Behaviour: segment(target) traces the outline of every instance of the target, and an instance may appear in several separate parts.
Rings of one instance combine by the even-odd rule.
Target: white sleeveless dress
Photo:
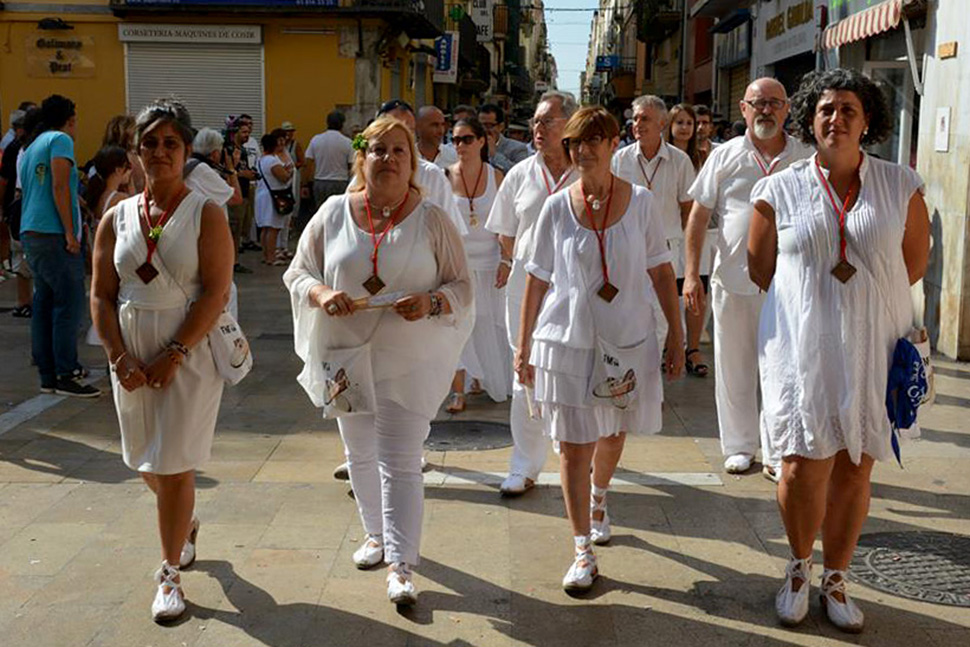
[[[839,261],[838,219],[815,167],[815,157],[794,163],[788,169],[759,181],[751,192],[752,205],[760,199],[773,206],[778,234],[778,249],[775,274],[761,311],[759,331],[759,363],[763,401],[762,426],[781,455],[823,460],[844,449],[857,465],[865,452],[877,460],[891,459],[890,426],[885,408],[888,371],[897,340],[914,324],[910,288],[901,248],[910,200],[916,191],[922,191],[922,180],[913,170],[865,155],[860,169],[861,187],[857,201],[846,217],[847,259],[858,271],[847,283],[841,283],[830,272]]]
[[[497,193],[494,167],[487,165],[487,181],[485,190],[481,196],[473,198],[475,222],[471,219],[472,213],[468,198],[456,194],[454,198],[468,231],[463,237],[475,297],[476,317],[472,334],[462,352],[459,367],[467,372],[465,384],[467,389],[473,379],[477,379],[493,401],[500,402],[507,399],[512,389],[511,352],[507,342],[507,332],[505,318],[505,289],[495,288],[495,279],[501,256],[497,235],[485,229],[485,223]]]
[[[202,209],[207,199],[191,191],[172,215],[165,227],[152,262],[160,274],[146,285],[135,272],[147,259],[147,244],[139,222],[139,209],[144,209],[141,195],[120,202],[113,222],[115,233],[114,265],[119,276],[118,317],[123,340],[128,354],[148,364],[160,353],[176,334],[187,314],[187,301],[198,297],[202,289],[199,270],[198,246]],[[159,474],[175,474],[198,468],[209,459],[224,383],[216,369],[208,341],[204,339],[191,350],[168,388],[156,389],[146,386],[127,392],[112,373],[112,389],[121,431],[124,462],[134,470]]]

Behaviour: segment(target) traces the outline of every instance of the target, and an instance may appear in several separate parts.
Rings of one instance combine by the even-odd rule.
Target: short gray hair
[[[668,111],[665,102],[659,97],[655,95],[643,95],[633,100],[632,105],[634,113],[647,108],[651,108],[656,111],[662,122],[666,123],[668,118]]]
[[[571,117],[579,107],[575,98],[572,93],[555,90],[549,90],[541,95],[537,105],[552,100],[559,100],[561,105],[561,110],[566,118]]]
[[[19,121],[21,125],[26,114],[24,110],[17,109],[10,112],[9,121],[10,127],[17,127]]]
[[[207,127],[198,131],[193,140],[193,152],[206,156],[210,155],[213,151],[220,150],[223,146],[223,137],[217,130]]]

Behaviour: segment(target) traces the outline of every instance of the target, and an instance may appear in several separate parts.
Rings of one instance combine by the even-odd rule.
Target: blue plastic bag
[[[928,384],[925,366],[917,348],[907,338],[900,338],[895,346],[892,365],[889,372],[886,397],[886,410],[892,429],[892,447],[898,463],[902,466],[898,430],[911,428],[916,421],[918,408],[928,392]]]

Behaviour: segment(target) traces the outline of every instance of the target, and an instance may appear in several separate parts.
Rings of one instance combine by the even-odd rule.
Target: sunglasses
[[[453,136],[452,139],[455,145],[461,144],[466,145],[470,145],[478,139],[478,135],[470,134],[469,135]]]
[[[414,112],[409,103],[399,99],[392,99],[381,105],[377,113],[377,117],[399,109],[403,109],[412,113]]]

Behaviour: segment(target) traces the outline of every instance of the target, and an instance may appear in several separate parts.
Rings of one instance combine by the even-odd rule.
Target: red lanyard
[[[658,160],[650,177],[648,178],[644,167],[639,155],[637,157],[637,162],[640,168],[643,177],[647,185],[647,188],[652,191],[652,184],[663,161],[663,157],[658,157]]]
[[[470,213],[474,213],[474,197],[472,194],[477,188],[481,179],[485,165],[483,161],[478,175],[471,191],[468,189],[463,172],[459,166],[459,172],[463,187],[465,191],[466,197],[468,200]]]
[[[778,163],[780,161],[780,157],[776,157],[771,163],[772,164],[766,166],[761,155],[759,152],[755,151],[753,155],[764,176],[769,176],[773,171],[775,167]]]
[[[365,208],[367,213],[373,247],[373,251],[371,257],[373,269],[373,276],[378,276],[378,258],[380,245],[386,236],[394,226],[396,220],[402,211],[407,201],[407,193],[398,208],[390,218],[387,224],[379,237],[377,237],[375,228],[373,223],[371,207],[365,191],[364,198]]]
[[[168,210],[163,212],[157,221],[153,223],[150,216],[149,197],[148,189],[146,188],[143,195],[145,219],[149,230],[148,236],[146,240],[146,244],[148,251],[146,264],[150,264],[151,262],[163,229],[172,214],[180,204],[185,191],[179,194],[176,199]]]
[[[848,209],[848,205],[852,197],[857,181],[861,182],[861,179],[856,180],[861,167],[862,157],[856,171],[854,180],[847,193],[841,208],[839,206],[832,188],[824,175],[816,156],[815,163],[818,175],[825,189],[831,204],[837,215],[840,241],[840,261],[847,261],[846,248],[847,250],[847,241],[845,233],[846,223],[846,216]]]
[[[540,167],[547,191],[548,195],[551,196],[560,190],[571,175],[572,171],[572,167],[569,167],[565,170],[554,188],[551,188],[549,180],[545,170],[540,165]]]
[[[581,181],[580,189],[583,200],[584,207],[589,221],[597,238],[600,254],[602,271],[605,283],[610,284],[608,265],[606,260],[605,239],[605,234],[612,201],[614,181],[615,177],[611,175],[611,183],[606,208],[603,215],[602,226],[598,229],[590,206],[586,199],[584,188]]]

